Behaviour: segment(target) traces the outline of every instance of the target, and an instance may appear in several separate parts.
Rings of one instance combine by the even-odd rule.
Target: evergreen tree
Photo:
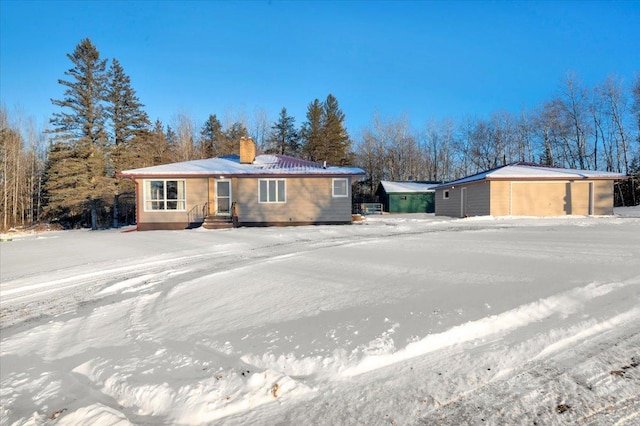
[[[146,167],[169,163],[173,162],[175,157],[164,130],[164,125],[159,119],[154,124],[153,129],[140,135],[136,136],[136,147],[131,154],[134,158],[134,164],[131,166],[135,168],[142,167]],[[166,130],[171,131],[170,126]]]
[[[333,95],[329,94],[323,105],[323,109],[324,115],[323,120],[326,160],[328,164],[343,166],[353,163],[353,155],[351,151],[351,141],[344,125],[345,115],[339,107],[337,99]]]
[[[115,173],[137,166],[136,154],[144,140],[143,135],[147,132],[150,124],[147,114],[142,108],[143,107],[130,84],[130,78],[125,73],[123,68],[117,60],[113,59],[108,75],[108,84],[106,96],[107,103],[106,113],[112,125],[112,132],[113,142],[110,153],[110,167],[107,173],[109,177],[113,179],[114,192],[113,211],[113,227],[118,227],[118,195],[122,192],[133,192],[133,182],[126,180],[122,180],[115,177]]]
[[[298,133],[295,128],[295,118],[287,115],[287,110],[283,107],[278,119],[271,128],[272,130],[267,142],[269,147],[268,152],[283,155],[296,155],[299,149],[299,138]]]
[[[178,148],[178,137],[176,133],[169,124],[167,125],[164,133],[164,137],[168,151],[171,161],[176,161]]]
[[[234,122],[225,132],[225,143],[221,150],[220,155],[239,154],[239,140],[243,137],[248,137],[249,135],[248,131],[242,123],[238,122]]]
[[[209,116],[202,128],[200,133],[199,150],[202,158],[210,158],[219,156],[223,146],[225,143],[225,135],[222,129],[222,125],[215,114]]]
[[[325,161],[329,164],[342,166],[352,164],[354,160],[354,155],[351,150],[351,141],[344,125],[345,115],[339,107],[337,99],[330,93],[322,104],[317,98],[308,107],[307,120],[303,125],[302,135],[304,144],[303,150],[311,161],[321,162]]]
[[[317,162],[323,161],[325,156],[323,152],[323,143],[324,139],[323,134],[323,110],[322,103],[316,98],[313,102],[309,104],[306,116],[307,121],[302,126],[301,133],[301,137],[303,145],[303,151],[306,158],[312,161]]]
[[[92,226],[96,225],[97,217],[97,209],[103,200],[97,197],[91,198],[89,194],[95,194],[100,193],[101,186],[105,185],[105,178],[99,174],[100,169],[104,164],[97,155],[86,154],[92,150],[85,143],[71,144],[64,142],[53,142],[49,147],[45,169],[45,184],[44,191],[45,207],[44,212],[49,219],[59,222],[71,227],[88,222],[87,217],[89,213]],[[95,173],[97,173],[91,181],[86,177]]]
[[[71,79],[57,81],[67,87],[62,100],[52,100],[53,104],[62,108],[61,112],[54,113],[50,122],[53,126],[54,142],[57,152],[50,160],[49,172],[47,176],[46,189],[49,195],[49,211],[65,210],[69,212],[91,211],[91,229],[97,229],[98,209],[107,195],[112,192],[109,187],[110,182],[105,177],[106,170],[105,163],[106,149],[108,141],[105,126],[106,115],[102,103],[105,99],[107,81],[106,60],[101,59],[98,51],[89,39],[83,39],[73,52],[67,56],[75,66],[64,73]],[[63,169],[67,166],[73,166],[75,176],[66,178],[66,172],[55,173],[59,169]],[[66,190],[74,196],[65,196]],[[69,144],[65,149],[59,144]]]
[[[115,146],[124,145],[129,142],[137,135],[147,130],[150,125],[149,119],[133,88],[131,87],[130,78],[116,59],[113,59],[108,75],[109,80],[106,99],[108,103],[106,110],[107,116],[111,121],[113,128],[113,141]]]

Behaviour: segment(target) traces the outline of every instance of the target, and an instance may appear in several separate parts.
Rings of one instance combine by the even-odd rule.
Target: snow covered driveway
[[[69,231],[17,237],[1,246],[0,329],[0,424],[127,424],[330,425],[535,424],[640,425],[640,219],[637,210],[623,213],[630,217],[504,218],[441,219],[429,215],[377,216],[352,226],[136,232],[100,231]]]

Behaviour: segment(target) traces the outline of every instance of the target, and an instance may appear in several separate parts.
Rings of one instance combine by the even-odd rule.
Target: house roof
[[[127,178],[144,177],[177,176],[185,177],[194,176],[208,176],[213,175],[236,176],[289,175],[347,176],[363,175],[364,171],[360,168],[352,167],[324,166],[318,163],[280,155],[258,155],[252,164],[241,164],[238,155],[230,155],[222,157],[188,161],[122,171],[119,176]]]
[[[438,188],[445,187],[482,180],[584,180],[588,179],[595,180],[615,180],[627,178],[624,174],[609,172],[559,168],[544,166],[528,163],[513,163],[456,180],[439,185]]]
[[[381,181],[380,184],[386,193],[414,193],[433,192],[435,187],[440,184],[427,183],[419,182],[401,182]]]

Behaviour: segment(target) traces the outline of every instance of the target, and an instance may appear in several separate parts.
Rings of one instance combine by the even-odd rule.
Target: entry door
[[[232,194],[231,191],[231,180],[216,180],[216,215],[225,216],[231,215]]]

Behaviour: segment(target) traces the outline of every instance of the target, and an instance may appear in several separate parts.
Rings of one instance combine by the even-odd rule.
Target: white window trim
[[[443,190],[443,199],[449,199],[450,197],[449,190]]]
[[[258,179],[258,204],[285,204],[287,201],[287,186],[286,179],[278,178],[271,179]],[[275,201],[269,201],[269,192],[268,194],[269,187],[268,182],[275,181],[276,183],[276,194]],[[267,182],[267,197],[267,201],[261,201],[261,182]],[[278,201],[278,182],[284,182],[284,196],[282,201]]]
[[[185,212],[186,210],[187,191],[185,179],[143,179],[143,210],[146,212]],[[184,199],[167,199],[166,196],[167,195],[166,184],[169,181],[182,182],[184,195]],[[164,186],[164,199],[151,199],[148,190],[150,184],[148,182],[162,181]],[[147,207],[153,202],[164,202],[165,209],[153,209]],[[166,207],[168,201],[176,202],[179,207],[181,204],[184,208],[168,209]]]
[[[349,196],[349,183],[348,178],[333,178],[332,181],[332,197],[337,198],[344,198]],[[344,194],[336,194],[335,191],[336,187],[335,186],[335,182],[338,181],[344,181],[345,183],[345,187],[346,193]]]

